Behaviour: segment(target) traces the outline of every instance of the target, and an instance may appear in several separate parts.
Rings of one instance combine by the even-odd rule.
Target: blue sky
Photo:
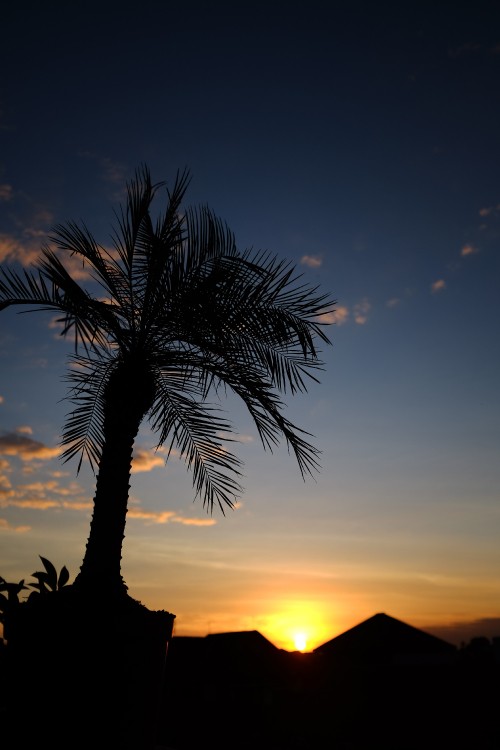
[[[30,3],[4,11],[0,103],[0,260],[29,265],[55,223],[82,219],[105,245],[126,183],[138,165],[147,163],[155,180],[172,181],[178,168],[189,167],[193,177],[186,202],[207,204],[230,224],[240,246],[267,249],[288,260],[338,302],[320,385],[289,403],[289,418],[313,433],[322,454],[322,471],[306,484],[284,449],[265,455],[241,406],[228,402],[229,413],[242,440],[239,453],[245,464],[245,492],[235,513],[209,518],[193,497],[190,475],[179,461],[163,462],[146,427],[138,439],[123,564],[130,593],[151,607],[174,612],[179,635],[256,628],[278,645],[290,648],[295,631],[305,630],[311,648],[380,611],[458,642],[465,636],[500,634],[500,410],[499,291],[500,267],[499,102],[500,44],[498,4],[406,3],[288,3],[150,2],[139,3]],[[58,440],[68,404],[63,403],[66,346],[47,314],[0,314],[0,575],[14,581],[39,568],[39,554],[76,574],[87,537],[94,477],[58,460]]]

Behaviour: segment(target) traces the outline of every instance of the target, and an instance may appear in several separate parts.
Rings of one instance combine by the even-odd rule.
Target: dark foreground
[[[459,654],[450,663],[378,664],[334,663],[318,654],[289,653],[274,649],[217,648],[203,639],[173,639],[170,645],[158,743],[176,750],[199,750],[204,747],[220,750],[316,750],[323,748],[339,750],[500,750],[500,664],[489,651],[479,654]]]

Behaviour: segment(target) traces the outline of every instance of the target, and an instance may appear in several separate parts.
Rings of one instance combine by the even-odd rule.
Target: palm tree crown
[[[148,167],[142,166],[127,186],[127,203],[119,210],[110,250],[98,244],[85,226],[70,222],[56,227],[34,268],[20,273],[8,267],[0,268],[0,310],[13,305],[59,311],[64,335],[74,336],[75,351],[70,358],[68,399],[73,403],[62,434],[63,459],[87,459],[97,474],[93,516],[83,564],[76,582],[124,587],[120,571],[133,445],[142,421],[146,418],[157,437],[157,446],[177,450],[192,470],[194,487],[207,509],[231,507],[240,491],[240,461],[226,446],[221,434],[231,434],[231,426],[217,404],[218,391],[229,390],[243,401],[254,422],[264,448],[272,450],[282,437],[294,454],[303,477],[318,468],[319,451],[307,440],[308,434],[284,417],[284,395],[307,391],[307,383],[323,368],[316,342],[330,343],[323,329],[326,314],[335,303],[302,282],[292,266],[263,251],[238,250],[230,229],[207,206],[181,209],[190,178],[189,171],[178,172],[163,209],[154,221],[150,210],[162,183],[153,185]],[[99,294],[93,294],[75,281],[61,259],[64,254],[79,256],[92,282],[97,282]]]

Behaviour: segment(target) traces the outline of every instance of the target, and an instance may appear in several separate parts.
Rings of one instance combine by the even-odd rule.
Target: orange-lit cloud
[[[43,460],[49,460],[60,456],[60,447],[50,448],[42,443],[29,438],[22,434],[15,432],[0,435],[0,455],[5,455],[16,456],[25,461],[30,461],[34,459]],[[26,431],[26,427],[22,429]]]
[[[129,508],[127,515],[127,519],[136,519],[153,522],[151,523],[165,524],[171,521],[173,516],[175,515],[174,511],[162,511],[160,512],[148,511],[138,508]]]
[[[481,217],[485,217],[490,215],[493,213],[497,214],[496,213],[500,211],[500,204],[495,205],[497,206],[492,206],[484,207],[479,210],[479,214]]]
[[[20,426],[16,428],[16,433],[22,434],[25,435],[32,435],[33,431],[31,427],[26,425],[24,426]]]
[[[176,523],[191,526],[213,526],[218,522],[212,518],[206,518],[202,519],[198,518],[187,518],[179,516],[174,516],[171,520]]]
[[[335,324],[340,326],[346,323],[348,319],[349,315],[349,309],[345,306],[337,306],[336,309],[328,313],[319,316],[318,320],[326,324]]]
[[[209,518],[187,518],[178,515],[173,511],[149,511],[134,507],[129,509],[127,516],[128,519],[136,519],[157,524],[178,523],[191,526],[212,526],[216,524],[216,520]]]
[[[14,526],[9,523],[6,519],[0,517],[0,532],[4,531],[8,532],[19,533],[24,533],[31,530],[31,527],[26,525],[18,525]]]
[[[28,267],[37,261],[41,255],[41,246],[46,243],[53,251],[57,253],[56,247],[46,242],[48,233],[44,230],[28,228],[23,231],[23,239],[4,233],[0,235],[0,261],[11,263],[18,262],[24,267]],[[80,256],[59,253],[63,258],[64,264],[73,279],[80,281],[87,280],[91,278]]]
[[[301,257],[300,263],[311,268],[317,268],[321,266],[323,261],[321,257],[317,256],[309,255],[305,255]]]
[[[161,455],[161,450],[155,452],[136,448],[134,451],[131,472],[133,473],[148,472],[157,467],[165,465],[165,457]]]
[[[4,402],[4,397],[0,395],[0,404],[3,404]]]
[[[91,505],[89,499],[81,500],[84,492],[78,483],[74,482],[64,485],[52,480],[45,482],[40,481],[27,484],[20,484],[14,487],[8,481],[4,484],[0,484],[0,488],[5,486],[5,491],[0,490],[0,507],[14,507],[26,509],[46,510],[57,508],[88,509]],[[7,479],[3,474],[0,479]]]
[[[56,500],[52,499],[31,497],[27,499],[21,499],[9,502],[8,505],[23,509],[46,510],[60,507],[62,505]]]
[[[467,244],[462,247],[460,254],[463,258],[470,255],[477,254],[479,251],[476,247],[470,244]]]
[[[353,309],[353,313],[355,322],[360,325],[364,325],[368,319],[368,314],[371,309],[371,305],[368,299],[364,298],[363,300],[355,305]]]
[[[10,235],[4,234],[0,234],[0,261],[17,262],[24,266],[28,266],[38,258],[40,250],[38,243],[28,242],[21,242],[16,238]]]
[[[446,287],[446,283],[443,279],[439,279],[431,284],[431,289],[432,293],[436,293],[441,291],[445,289]]]

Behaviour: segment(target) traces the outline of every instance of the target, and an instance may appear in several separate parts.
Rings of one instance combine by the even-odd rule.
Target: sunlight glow
[[[324,602],[310,599],[284,599],[279,602],[273,601],[273,612],[261,619],[258,629],[273,643],[278,647],[290,651],[310,651],[329,640],[335,630],[335,625],[330,614],[324,611]]]
[[[306,650],[307,642],[307,637],[305,633],[301,632],[297,632],[294,636],[294,642],[296,650],[302,652]]]

